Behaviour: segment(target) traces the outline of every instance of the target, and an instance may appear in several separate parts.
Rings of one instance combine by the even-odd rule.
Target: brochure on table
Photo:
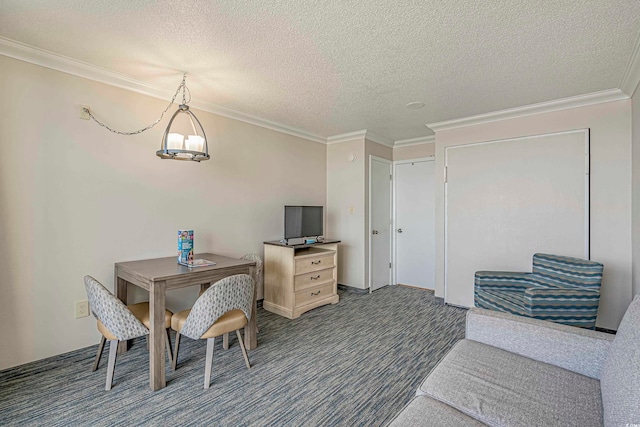
[[[194,230],[178,230],[178,263],[191,268],[216,265],[216,263],[212,261],[204,259],[194,259]]]

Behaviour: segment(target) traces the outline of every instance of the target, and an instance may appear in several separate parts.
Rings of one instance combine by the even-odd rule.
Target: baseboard
[[[404,284],[398,283],[397,286],[420,290],[431,292],[436,292],[432,289],[415,286]]]
[[[369,289],[363,289],[341,284],[337,284],[338,289],[348,292],[363,294],[367,294],[369,293]]]

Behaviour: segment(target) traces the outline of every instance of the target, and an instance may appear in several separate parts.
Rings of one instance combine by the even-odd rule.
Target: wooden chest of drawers
[[[339,300],[337,293],[337,242],[318,244],[311,246],[304,245],[298,246],[291,246],[272,244],[265,242],[264,249],[265,256],[264,271],[264,297],[263,306],[265,310],[293,319],[297,318],[303,313],[317,307],[327,304],[336,304]]]

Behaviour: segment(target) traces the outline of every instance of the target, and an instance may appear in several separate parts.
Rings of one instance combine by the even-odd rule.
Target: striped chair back
[[[532,279],[534,279],[537,284],[551,288],[586,289],[599,292],[602,280],[603,272],[603,264],[593,261],[570,257],[553,255],[549,254],[536,253],[533,257]]]

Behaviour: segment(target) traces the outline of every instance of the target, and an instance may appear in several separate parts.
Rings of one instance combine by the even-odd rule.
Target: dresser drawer
[[[295,291],[297,291],[308,288],[312,287],[316,287],[321,284],[333,280],[334,268],[329,268],[323,270],[315,271],[308,273],[304,274],[296,275],[294,279],[294,287]]]
[[[300,258],[296,258],[295,263],[295,275],[326,269],[334,266],[334,252],[329,252],[325,254],[315,254],[312,256],[307,256]]]
[[[333,290],[334,286],[333,282],[314,288],[310,288],[305,290],[299,291],[295,293],[295,305],[296,307],[305,305],[313,303],[314,301],[323,299],[328,297],[334,294]]]

